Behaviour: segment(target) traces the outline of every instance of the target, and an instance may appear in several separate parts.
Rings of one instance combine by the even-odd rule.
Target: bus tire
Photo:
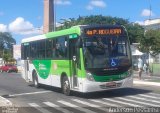
[[[62,79],[62,90],[63,94],[67,95],[68,96],[69,96],[71,92],[70,91],[70,84],[68,79],[67,76],[64,76]]]
[[[34,72],[33,77],[33,83],[34,87],[38,88],[39,86],[39,84],[37,74],[38,73]]]

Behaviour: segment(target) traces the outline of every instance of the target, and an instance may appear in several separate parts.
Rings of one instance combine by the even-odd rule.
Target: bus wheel
[[[70,86],[69,81],[67,77],[68,76],[64,76],[62,80],[62,91],[65,95],[69,96],[70,94]]]
[[[33,76],[33,83],[36,88],[40,87],[39,86],[38,78],[37,77],[37,73],[35,72]]]

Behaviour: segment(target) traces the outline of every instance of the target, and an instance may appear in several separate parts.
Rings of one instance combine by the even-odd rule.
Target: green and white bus
[[[71,90],[85,93],[88,92],[100,91],[105,90],[117,88],[130,87],[133,85],[132,68],[132,63],[130,45],[128,36],[125,27],[118,25],[94,25],[96,26],[88,25],[81,25],[77,26],[74,26],[68,29],[52,32],[33,37],[23,39],[21,44],[22,68],[22,77],[28,82],[32,82],[36,88],[41,84],[62,88],[62,92],[67,95],[69,95]],[[98,42],[101,41],[101,43]]]

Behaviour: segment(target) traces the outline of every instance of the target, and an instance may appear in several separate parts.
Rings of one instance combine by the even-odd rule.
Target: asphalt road
[[[60,89],[46,86],[41,86],[40,88],[36,88],[31,85],[29,85],[22,79],[20,74],[14,73],[0,73],[0,96],[2,96],[6,98],[11,101],[14,105],[14,110],[15,108],[16,113],[98,113],[115,112],[110,108],[113,107],[119,107],[123,108],[125,107],[129,107],[133,110],[133,107],[147,107],[145,108],[151,107],[160,107],[160,89],[159,87],[151,86],[134,85],[133,88],[126,88],[99,92],[84,94],[73,92],[72,96],[66,96],[62,94]],[[156,109],[151,109],[157,111],[158,109],[154,108]],[[4,109],[9,109],[7,108],[3,108],[4,111]],[[160,112],[160,108],[159,108],[159,112]]]

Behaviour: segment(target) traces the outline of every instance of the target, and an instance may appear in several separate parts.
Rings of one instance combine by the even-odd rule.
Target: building
[[[54,31],[55,27],[54,29],[54,18],[55,20],[54,14],[55,16],[54,11],[54,0],[44,0],[44,18],[43,29],[43,33],[47,33],[53,31]]]
[[[149,19],[144,21],[144,25],[145,31],[152,29],[156,30],[154,29],[160,29],[160,19],[156,18],[158,19]],[[160,54],[158,55],[154,57],[153,58],[150,54],[149,57],[149,62],[152,63],[160,63]]]
[[[16,63],[17,65],[18,71],[21,71],[21,45],[13,45],[13,58],[16,59]]]
[[[147,19],[149,20],[145,20],[144,23],[145,30],[154,29],[160,29],[160,19]]]

